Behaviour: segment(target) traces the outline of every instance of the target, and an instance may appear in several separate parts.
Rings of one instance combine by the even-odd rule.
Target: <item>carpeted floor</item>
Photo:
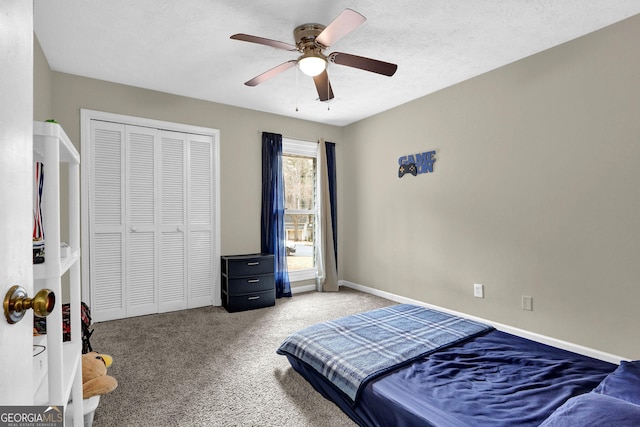
[[[335,427],[356,425],[337,406],[326,400],[291,368],[286,357],[277,355],[275,351],[285,337],[297,330],[315,323],[393,304],[391,301],[343,287],[336,293],[308,292],[277,300],[276,306],[237,313],[227,313],[222,307],[210,307],[96,323],[91,341],[94,350],[112,355],[115,361],[109,371],[119,382],[117,390],[102,397],[94,418],[93,427],[116,426],[295,426]]]

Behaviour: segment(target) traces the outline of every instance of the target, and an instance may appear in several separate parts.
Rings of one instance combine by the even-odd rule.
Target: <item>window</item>
[[[283,172],[285,191],[285,221],[287,265],[291,281],[310,279],[316,279],[317,271],[315,263],[315,250],[316,226],[318,210],[316,201],[317,187],[316,177],[317,165],[317,143],[283,138]]]

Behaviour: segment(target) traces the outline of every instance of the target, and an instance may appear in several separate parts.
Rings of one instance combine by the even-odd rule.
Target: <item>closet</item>
[[[83,204],[88,230],[88,258],[82,265],[89,267],[83,278],[88,279],[91,311],[95,321],[101,321],[219,304],[219,289],[218,162],[218,131],[140,119],[137,125],[134,118],[122,118],[83,110],[83,156],[88,170],[82,175],[88,203]]]

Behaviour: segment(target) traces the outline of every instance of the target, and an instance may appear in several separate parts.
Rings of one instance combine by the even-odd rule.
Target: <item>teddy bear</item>
[[[83,399],[87,399],[94,396],[108,393],[114,390],[118,384],[114,377],[107,375],[107,367],[111,366],[113,360],[111,356],[94,352],[90,352],[82,355],[82,371],[83,393]]]

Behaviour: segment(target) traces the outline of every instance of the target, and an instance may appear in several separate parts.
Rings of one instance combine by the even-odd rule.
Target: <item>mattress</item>
[[[290,355],[299,359],[314,368],[353,400],[357,400],[365,382],[383,373],[410,362],[424,355],[493,329],[491,326],[458,316],[427,308],[409,304],[399,304],[352,315],[310,326],[292,334],[286,338],[277,350],[277,354]]]
[[[368,380],[363,386],[357,402],[353,400],[304,361],[287,354],[291,366],[306,379],[326,398],[334,402],[360,426],[538,426],[569,399],[591,391],[609,374],[615,370],[617,365],[536,342],[497,330],[490,331],[451,345],[421,357],[409,364]]]

